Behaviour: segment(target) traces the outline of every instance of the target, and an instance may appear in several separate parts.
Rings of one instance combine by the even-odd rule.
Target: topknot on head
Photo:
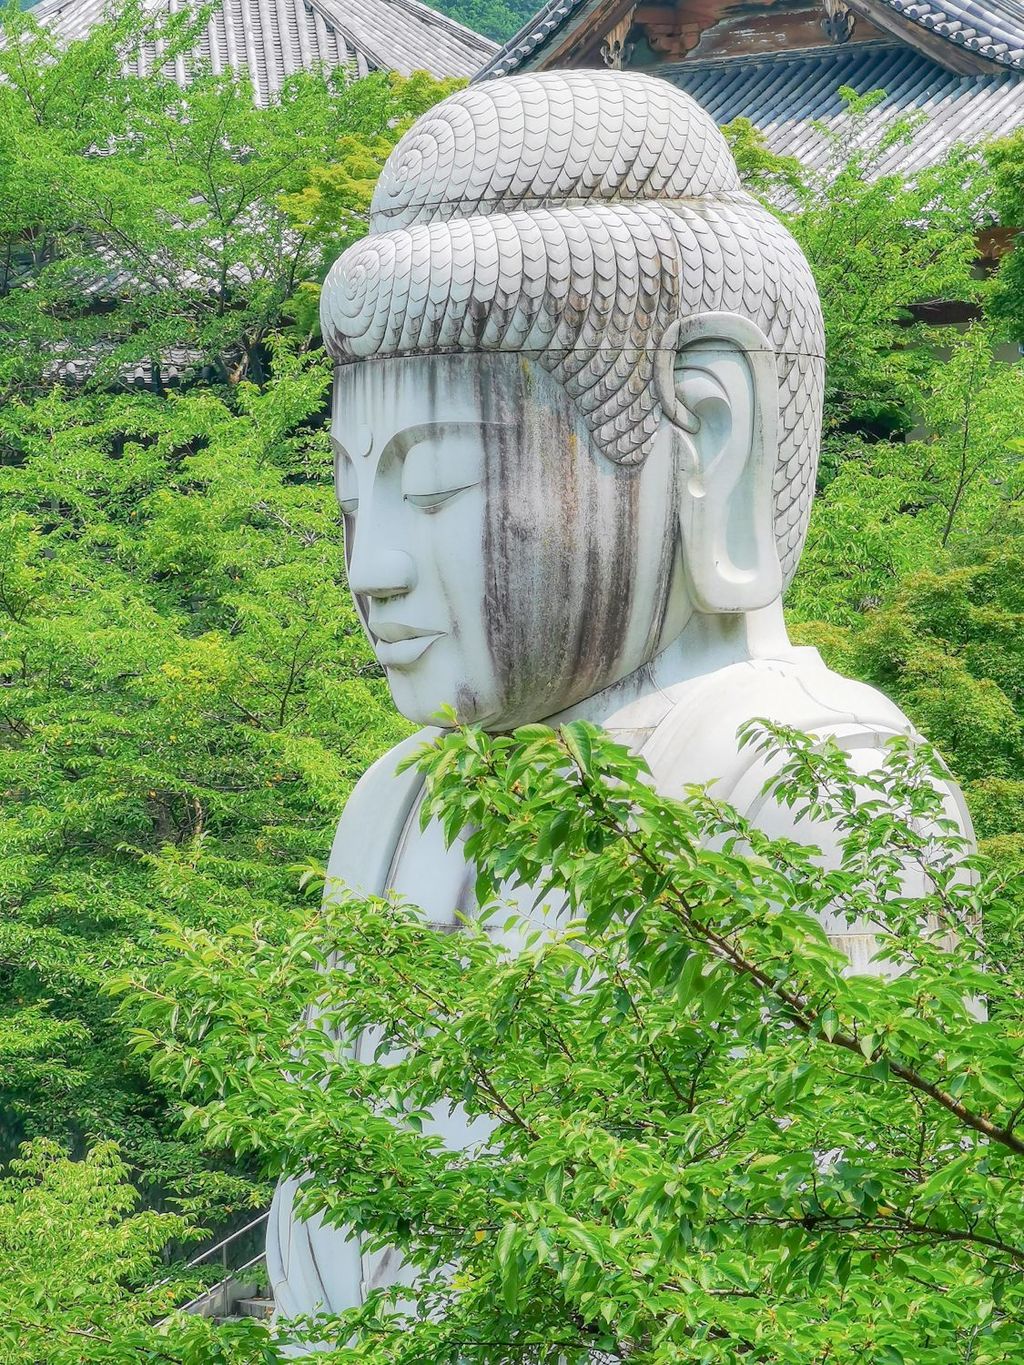
[[[663,80],[636,73],[585,71],[538,73],[472,86],[449,98],[418,120],[390,154],[371,203],[370,232],[378,233],[420,222],[573,203],[726,198],[740,191],[738,175],[726,141],[710,116],[685,94]]]

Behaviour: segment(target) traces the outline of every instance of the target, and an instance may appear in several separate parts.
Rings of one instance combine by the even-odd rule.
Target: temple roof
[[[977,143],[991,136],[1003,136],[1024,125],[1024,86],[1018,74],[1005,70],[982,75],[968,75],[946,71],[922,54],[896,43],[866,43],[855,46],[825,48],[755,60],[722,59],[715,61],[688,60],[661,66],[657,73],[694,97],[720,125],[742,116],[756,124],[771,149],[819,169],[827,163],[831,148],[823,130],[843,119],[842,86],[861,92],[885,90],[885,97],[866,115],[869,127],[887,125],[894,115],[920,114],[921,118],[912,142],[892,145],[875,168],[876,175],[904,172],[937,163],[959,142]]]
[[[549,0],[546,4],[514,35],[498,50],[473,79],[478,80],[495,78],[511,74],[526,64],[533,65],[529,60],[553,36],[565,27],[569,19],[579,12],[581,16],[595,7],[592,0]]]
[[[986,4],[974,0],[873,0],[874,5],[882,7],[945,40],[988,61],[1024,70],[1024,8],[1015,0],[987,0]]]
[[[903,40],[908,46],[930,54],[938,65],[957,70],[976,70],[987,65],[1024,71],[1024,7],[1019,0],[848,0],[848,9]],[[590,16],[606,8],[601,0],[548,0],[547,4],[487,62],[475,78],[486,79],[544,66],[545,50],[556,37],[560,39],[585,27]]]
[[[257,102],[263,105],[294,71],[346,66],[359,76],[375,69],[395,70],[403,74],[422,69],[437,77],[470,76],[496,53],[496,44],[416,0],[219,0],[203,33],[196,55],[216,73],[227,70],[247,74],[252,80]],[[32,16],[66,40],[80,38],[109,14],[109,0],[42,0],[32,9]],[[160,63],[155,47],[145,43],[137,56],[138,70],[145,72]],[[173,13],[185,7],[176,0],[149,0],[155,9]],[[183,57],[176,64],[176,77],[184,86],[192,63]]]

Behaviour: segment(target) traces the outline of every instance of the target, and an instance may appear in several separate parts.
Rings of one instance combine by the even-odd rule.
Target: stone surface
[[[515,77],[461,91],[424,116],[392,151],[374,201],[370,235],[339,258],[323,290],[323,334],[338,363],[332,430],[352,592],[400,711],[425,725],[448,703],[462,719],[500,730],[526,721],[587,716],[645,755],[658,788],[671,795],[703,780],[768,830],[829,846],[828,830],[793,829],[790,813],[764,803],[762,759],[736,745],[737,727],[759,715],[835,739],[865,772],[878,763],[887,738],[911,729],[899,710],[874,690],[830,673],[815,652],[789,645],[780,597],[800,555],[813,493],[823,378],[821,317],[812,277],[796,243],[742,191],[721,133],[692,100],[658,80],[610,71]],[[348,801],[331,854],[329,876],[372,894],[395,890],[443,928],[473,909],[473,871],[432,825],[419,830],[420,777],[395,768],[420,735],[375,763]],[[363,1256],[357,1240],[293,1215],[294,1182],[280,1186],[270,1220],[268,1262],[281,1315],[348,1307],[377,1285],[402,1281],[396,1252]],[[826,925],[859,970],[872,970],[871,925]],[[470,1146],[484,1134],[439,1109],[434,1125],[451,1145]],[[950,787],[949,810],[967,824],[960,797]]]

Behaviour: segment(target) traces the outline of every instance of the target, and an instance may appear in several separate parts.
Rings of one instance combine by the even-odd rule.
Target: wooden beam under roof
[[[542,10],[484,66],[474,79],[488,79],[518,71],[588,66],[604,62],[655,70],[662,61],[726,54],[744,56],[806,49],[822,42],[840,45],[894,38],[949,72],[980,74],[1008,69],[1024,73],[1024,8],[1015,0],[820,0],[820,5],[806,0],[678,0],[660,4],[653,0],[639,0],[626,34],[620,30],[631,10],[630,0],[549,0]],[[818,38],[813,11],[823,34]]]

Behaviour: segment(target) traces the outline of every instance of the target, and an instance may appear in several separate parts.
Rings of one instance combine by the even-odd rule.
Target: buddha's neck
[[[712,615],[694,614],[682,632],[653,659],[620,681],[548,718],[546,724],[558,725],[573,719],[585,719],[599,725],[650,695],[664,695],[686,683],[732,665],[756,659],[784,659],[793,656],[794,647],[789,640],[782,613],[781,600],[756,612]]]

